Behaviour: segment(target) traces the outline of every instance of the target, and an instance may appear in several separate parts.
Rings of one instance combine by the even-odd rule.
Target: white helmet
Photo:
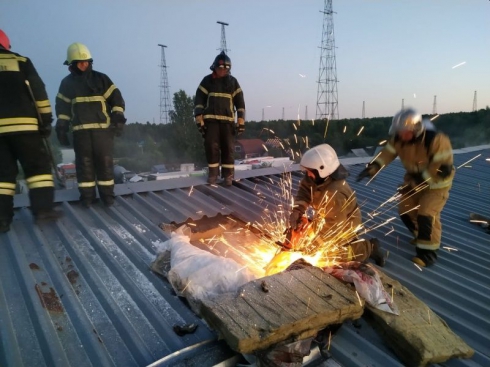
[[[72,62],[77,61],[93,61],[89,50],[84,44],[80,43],[73,43],[68,47],[67,52],[67,57],[65,63],[64,61],[64,65],[70,65]]]
[[[415,110],[411,108],[406,108],[408,109],[403,109],[394,115],[391,126],[389,130],[389,134],[392,135],[405,131],[412,131],[416,137],[420,135],[424,129],[422,122],[422,116],[415,111]]]
[[[321,178],[326,178],[334,172],[340,165],[337,155],[335,151],[330,145],[326,144],[323,144],[316,146],[305,152],[299,164],[304,168],[316,170]]]

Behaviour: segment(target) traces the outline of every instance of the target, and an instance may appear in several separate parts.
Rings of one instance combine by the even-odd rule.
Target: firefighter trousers
[[[221,174],[223,178],[233,177],[234,173],[234,134],[235,136],[234,124],[230,122],[221,122],[217,120],[206,120],[205,122],[206,130],[204,140],[204,144],[207,162],[208,161],[209,177],[217,177],[219,174],[219,167],[221,161]]]
[[[406,226],[414,236],[413,244],[422,249],[433,250],[437,250],[440,246],[442,231],[442,227],[440,219],[440,215],[449,197],[449,192],[450,188],[434,189],[427,188],[414,193],[413,191],[403,194],[398,205],[398,211],[401,219]]]
[[[80,195],[80,199],[84,204],[89,205],[96,199],[96,187],[97,185],[100,197],[105,204],[110,205],[114,202],[114,179],[113,156],[113,147],[114,133],[109,129],[89,129],[74,131],[73,140],[75,155],[77,178]]]
[[[18,167],[17,162],[19,162],[22,168],[29,192],[31,211],[35,214],[41,211],[47,211],[53,209],[54,197],[54,182],[51,167],[51,157],[42,138],[38,132],[10,135],[0,135],[0,221],[11,223],[14,214],[13,207],[13,203],[16,187],[16,180],[18,173]]]

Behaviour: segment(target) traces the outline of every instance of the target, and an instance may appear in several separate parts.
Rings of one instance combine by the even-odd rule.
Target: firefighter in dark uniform
[[[69,65],[70,74],[62,80],[56,99],[56,111],[57,117],[56,130],[58,138],[62,146],[69,146],[68,134],[70,127],[73,132],[73,142],[80,199],[84,206],[89,207],[96,198],[96,184],[101,199],[106,206],[111,206],[114,202],[113,140],[115,136],[120,136],[124,127],[126,120],[124,116],[125,103],[119,90],[108,76],[92,69],[92,58],[90,52],[86,46],[80,43],[73,43],[68,47],[65,65]]]
[[[242,90],[236,78],[230,75],[231,65],[231,59],[222,51],[215,59],[210,68],[213,72],[205,77],[201,82],[196,92],[194,104],[194,112],[196,124],[204,139],[204,146],[209,170],[208,183],[215,184],[219,175],[221,160],[221,175],[226,186],[231,186],[234,175],[234,147],[235,125],[235,110],[237,117],[237,127],[236,131],[238,135],[244,132],[245,126],[245,104]]]
[[[341,250],[337,259],[338,262],[357,261],[363,262],[370,258],[379,266],[385,266],[385,254],[380,248],[378,238],[364,239],[358,238],[356,233],[361,229],[362,221],[362,215],[357,203],[355,194],[346,181],[349,173],[340,162],[334,149],[329,144],[321,144],[305,152],[300,163],[302,169],[306,171],[306,175],[301,181],[294,202],[294,206],[289,221],[290,226],[294,231],[299,226],[306,210],[310,205],[316,212],[315,217],[312,222],[313,232],[317,235],[313,240],[314,245],[319,248],[330,240],[335,240],[337,244],[341,246]]]
[[[30,205],[35,220],[58,218],[62,214],[53,209],[54,203],[54,182],[51,167],[51,157],[43,140],[51,134],[52,113],[51,106],[43,83],[30,59],[10,51],[10,43],[6,34],[0,29],[0,181],[0,233],[8,231],[14,215],[13,204],[18,170],[17,161],[21,164],[29,190]]]
[[[389,133],[392,136],[380,153],[358,176],[358,181],[375,175],[398,156],[406,171],[403,185],[400,189],[401,196],[398,211],[401,219],[415,238],[410,242],[416,246],[416,257],[412,258],[413,262],[421,266],[431,266],[437,261],[437,251],[440,247],[442,230],[440,218],[440,214],[447,201],[455,172],[451,142],[445,134],[436,131],[432,124],[428,121],[423,121],[422,116],[413,109],[408,108],[400,111],[393,118]]]

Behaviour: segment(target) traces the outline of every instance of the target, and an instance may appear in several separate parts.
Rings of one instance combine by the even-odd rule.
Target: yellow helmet
[[[89,50],[84,44],[80,43],[73,43],[68,47],[67,52],[67,57],[64,63],[64,65],[68,65],[75,61],[93,61]]]

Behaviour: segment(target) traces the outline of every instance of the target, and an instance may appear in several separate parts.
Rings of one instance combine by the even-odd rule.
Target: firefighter
[[[196,92],[194,104],[194,113],[196,125],[204,139],[204,147],[209,170],[208,177],[208,183],[215,184],[219,175],[221,159],[221,175],[226,186],[231,186],[234,175],[234,136],[242,134],[245,129],[245,105],[243,93],[237,80],[230,73],[232,64],[230,59],[223,50],[215,59],[210,68],[212,73],[203,78]],[[237,125],[235,133],[235,109],[237,117]]]
[[[89,207],[94,201],[96,197],[96,184],[101,199],[106,206],[111,206],[114,202],[113,145],[115,136],[121,136],[126,120],[124,116],[125,104],[121,93],[108,76],[92,69],[93,60],[90,51],[83,43],[72,43],[67,50],[67,58],[63,65],[68,65],[70,73],[61,82],[56,99],[56,111],[57,117],[56,130],[58,139],[62,146],[69,146],[68,134],[70,127],[73,132],[73,142],[80,199],[84,206]]]
[[[300,226],[306,209],[310,206],[314,208],[317,214],[321,216],[323,223],[313,220],[314,224],[320,228],[313,231],[317,234],[313,242],[324,242],[337,237],[342,241],[342,233],[346,234],[346,243],[341,243],[345,251],[342,255],[340,261],[344,262],[353,260],[362,262],[370,258],[379,266],[385,266],[385,253],[380,249],[379,240],[375,238],[368,240],[358,238],[355,234],[355,228],[360,228],[362,220],[361,212],[357,204],[355,194],[346,181],[349,173],[340,162],[334,149],[329,144],[321,144],[306,151],[300,162],[301,168],[306,171],[305,177],[301,180],[294,203],[294,207],[289,220],[290,227],[295,230]]]
[[[22,166],[29,191],[31,210],[36,221],[43,219],[56,219],[62,214],[54,209],[54,182],[51,167],[51,156],[43,138],[48,138],[51,132],[52,114],[51,106],[43,83],[30,59],[10,51],[10,41],[6,34],[0,29],[0,181],[0,233],[8,232],[14,215],[13,204],[18,170],[17,161]]]
[[[411,260],[421,266],[431,266],[437,261],[437,251],[440,246],[442,229],[440,218],[440,214],[449,196],[449,192],[455,172],[452,149],[449,138],[444,134],[436,131],[434,127],[426,121],[412,107],[400,111],[394,115],[389,131],[390,139],[380,153],[358,176],[357,181],[373,176],[384,167],[389,164],[398,156],[406,171],[404,177],[404,184],[400,188],[401,197],[398,207],[398,211],[402,221],[415,238],[410,242],[416,246],[416,256]]]

